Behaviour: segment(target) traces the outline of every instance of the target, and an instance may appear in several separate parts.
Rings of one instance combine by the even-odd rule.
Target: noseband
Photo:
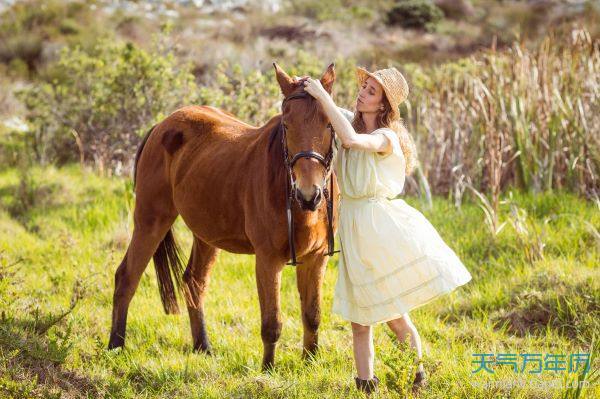
[[[288,150],[286,136],[286,127],[283,120],[283,109],[286,101],[311,97],[309,93],[305,91],[301,91],[285,98],[282,103],[282,116],[280,124],[284,163],[287,172],[286,185],[286,206],[288,226],[288,236],[290,251],[291,262],[285,264],[295,266],[304,262],[297,262],[294,241],[294,222],[291,207],[292,200],[297,189],[295,180],[293,178],[292,169],[297,160],[301,158],[316,158],[325,169],[325,182],[323,190],[323,194],[326,200],[327,218],[328,224],[327,228],[328,240],[328,252],[326,255],[331,256],[338,251],[334,251],[333,214],[333,179],[331,177],[332,170],[333,150],[335,131],[330,123],[327,125],[331,133],[330,140],[330,145],[328,153],[324,156],[312,150],[306,151],[301,151],[295,154],[290,161],[288,155]],[[327,179],[329,179],[330,189],[326,188]]]

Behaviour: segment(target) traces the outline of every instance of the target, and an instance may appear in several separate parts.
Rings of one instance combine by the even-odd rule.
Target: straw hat
[[[361,67],[357,67],[356,72],[360,86],[370,76],[380,83],[391,106],[392,110],[392,119],[400,119],[399,105],[406,100],[409,92],[409,90],[407,82],[403,75],[394,67],[378,70],[372,73]]]

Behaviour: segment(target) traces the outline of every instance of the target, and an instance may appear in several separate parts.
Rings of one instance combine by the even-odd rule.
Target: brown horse
[[[261,335],[264,346],[263,369],[273,366],[276,343],[281,334],[280,297],[281,273],[286,261],[290,258],[286,209],[286,182],[280,124],[284,117],[288,150],[290,155],[309,150],[326,155],[331,149],[331,136],[326,115],[315,99],[309,95],[285,102],[281,114],[274,116],[263,126],[257,128],[238,120],[231,114],[209,106],[190,106],[179,109],[152,128],[144,138],[136,155],[134,171],[135,208],[133,234],[124,258],[116,271],[111,333],[108,348],[124,346],[128,307],[148,262],[153,258],[157,273],[162,303],[167,314],[179,313],[176,295],[179,287],[184,293],[190,319],[194,350],[211,354],[211,348],[206,333],[204,314],[204,303],[211,270],[220,249],[235,253],[256,255],[255,270],[261,314]],[[299,158],[293,168],[297,191],[292,208],[296,249],[301,264],[296,267],[298,291],[300,295],[304,333],[303,358],[317,351],[320,316],[321,288],[327,261],[327,213],[323,195],[324,167],[315,158]],[[185,272],[171,229],[178,214],[194,234],[191,253]],[[276,77],[285,98],[303,91],[302,85],[292,79],[274,62]],[[334,64],[330,64],[320,80],[324,88],[330,93],[335,79]],[[337,181],[333,172],[333,199],[340,197]],[[337,230],[337,210],[334,206],[333,229]]]

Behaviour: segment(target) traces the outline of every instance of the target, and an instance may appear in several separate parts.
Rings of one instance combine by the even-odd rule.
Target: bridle
[[[288,236],[290,251],[291,262],[285,264],[295,266],[304,262],[297,262],[294,240],[294,222],[291,207],[292,200],[297,189],[296,184],[292,175],[292,169],[296,161],[301,158],[316,158],[325,169],[325,184],[329,178],[330,189],[328,190],[324,183],[323,194],[326,200],[327,217],[328,251],[325,255],[331,256],[335,253],[341,251],[335,251],[333,227],[333,179],[331,177],[332,170],[333,152],[335,136],[335,131],[330,122],[327,126],[331,132],[330,147],[328,153],[324,156],[314,151],[301,151],[295,154],[290,161],[288,155],[288,150],[286,136],[286,128],[283,118],[283,107],[288,100],[312,97],[307,91],[301,91],[285,98],[282,103],[282,116],[279,127],[282,131],[281,137],[282,143],[284,163],[287,172],[286,183],[286,207],[288,226]]]

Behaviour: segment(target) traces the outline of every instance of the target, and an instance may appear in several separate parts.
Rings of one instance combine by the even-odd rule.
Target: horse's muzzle
[[[297,188],[295,191],[295,197],[300,205],[301,209],[306,210],[315,211],[320,203],[323,196],[322,194],[323,192],[322,187],[316,186],[313,196],[307,200],[301,192]]]

